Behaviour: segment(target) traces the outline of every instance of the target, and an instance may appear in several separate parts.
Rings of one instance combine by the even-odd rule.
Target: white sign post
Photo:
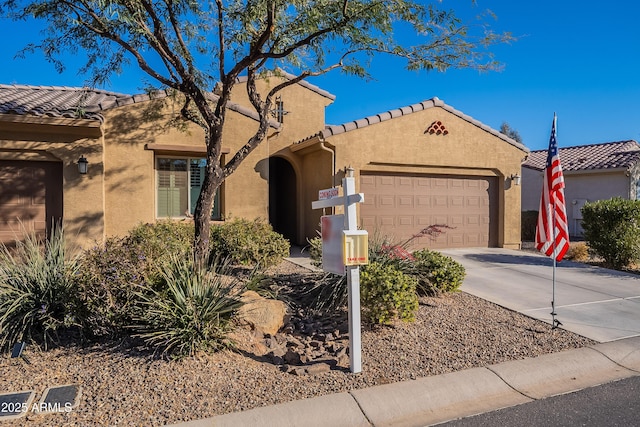
[[[350,370],[354,373],[362,372],[361,341],[360,291],[360,286],[359,282],[360,278],[358,265],[346,265],[346,269],[348,292],[349,345],[350,357]],[[357,226],[356,203],[364,202],[364,194],[355,192],[355,178],[348,176],[342,179],[344,194],[341,198],[337,196],[337,189],[321,190],[319,196],[320,200],[312,202],[312,209],[319,209],[343,205],[344,207],[344,230],[353,232],[357,231]],[[345,273],[344,269],[341,274]]]

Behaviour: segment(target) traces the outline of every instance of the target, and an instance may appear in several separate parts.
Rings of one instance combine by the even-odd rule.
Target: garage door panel
[[[376,185],[379,189],[384,191],[384,187],[390,188],[394,188],[395,186],[395,178],[391,176],[380,176],[376,181]]]
[[[375,178],[374,176],[362,175],[361,178],[361,185],[363,185],[369,187],[374,187],[375,185]]]
[[[395,217],[391,216],[380,216],[378,222],[377,220],[377,225],[384,227],[395,226]]]
[[[444,209],[448,207],[448,200],[447,196],[434,196],[432,199],[432,207],[435,209]]]
[[[449,202],[448,205],[451,208],[458,209],[463,208],[465,204],[464,201],[464,196],[450,196],[448,199]]]
[[[439,236],[423,236],[415,239],[416,247],[442,248],[451,247],[467,247],[495,245],[497,241],[497,179],[487,177],[428,175],[410,175],[366,174],[361,176],[360,189],[365,195],[365,200],[371,200],[366,196],[371,195],[376,199],[375,205],[363,204],[360,211],[367,223],[376,225],[376,230],[385,235],[397,239],[408,239],[433,225],[445,226]]]
[[[408,177],[398,177],[397,180],[396,185],[398,188],[405,189],[409,192],[413,187],[413,179],[412,179]]]
[[[483,245],[483,239],[481,234],[468,233],[467,236],[466,246],[479,246]]]
[[[398,216],[398,220],[397,225],[400,227],[409,227],[413,228],[414,224],[414,217],[412,216]]]
[[[448,246],[451,247],[463,247],[465,242],[463,233],[449,233],[447,234]]]
[[[396,200],[397,200],[397,206],[401,209],[412,209],[414,206],[414,197],[410,195],[406,196],[398,196]]]
[[[415,197],[415,207],[419,210],[426,209],[430,207],[431,205],[429,196],[419,195]]]
[[[446,224],[450,226],[450,227],[459,228],[463,227],[465,224],[465,216],[461,215],[451,215],[448,221],[446,221]],[[445,224],[443,223],[438,223],[441,224]]]
[[[467,196],[465,200],[466,202],[466,207],[474,210],[481,209],[481,201],[480,197],[475,196]]]
[[[365,229],[373,229],[377,225],[375,216],[362,216],[361,214],[361,226]]]
[[[471,228],[476,228],[480,227],[481,221],[480,216],[468,215],[467,215],[465,219],[465,225]]]
[[[387,196],[377,196],[376,200],[377,202],[376,204],[378,208],[383,208],[381,209],[390,208],[395,208],[395,198],[392,194]],[[366,195],[365,198],[366,200]]]

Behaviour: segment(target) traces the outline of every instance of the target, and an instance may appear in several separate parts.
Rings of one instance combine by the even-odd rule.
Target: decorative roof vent
[[[449,133],[442,122],[440,121],[435,121],[430,125],[424,133],[427,134],[427,133],[433,135],[433,134],[438,135],[446,135]]]

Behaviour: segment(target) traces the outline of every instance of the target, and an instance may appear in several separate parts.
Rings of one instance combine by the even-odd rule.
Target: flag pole
[[[557,314],[555,310],[555,296],[556,274],[556,268],[557,264],[556,255],[557,248],[556,237],[556,216],[554,213],[553,218],[553,255],[552,286],[552,299],[551,304],[552,312],[550,313],[552,316],[552,330],[557,328],[562,324],[556,317]],[[555,213],[556,203],[554,198],[553,206],[553,210]]]
[[[557,236],[556,227],[557,223],[556,206],[556,199],[554,196],[553,201],[553,225],[552,229],[553,239],[553,260],[552,283],[552,299],[551,304],[552,312],[550,313],[552,316],[552,330],[557,328],[562,324],[556,317],[557,314],[555,310],[555,292],[556,282],[557,250]],[[554,131],[558,132],[557,131],[556,126],[556,115],[554,111]]]
[[[543,186],[535,241],[537,249],[553,259],[552,282],[552,299],[551,303],[552,329],[556,328],[562,324],[556,317],[555,296],[557,262],[561,261],[569,247],[569,233],[566,218],[566,209],[564,195],[564,179],[557,146],[556,131],[556,114],[554,113],[552,128],[543,180]]]

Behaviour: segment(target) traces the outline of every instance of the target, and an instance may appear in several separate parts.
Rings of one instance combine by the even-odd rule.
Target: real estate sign
[[[322,265],[324,271],[341,275],[345,275],[345,266],[343,258],[343,239],[344,215],[326,215],[321,217],[322,251]]]

